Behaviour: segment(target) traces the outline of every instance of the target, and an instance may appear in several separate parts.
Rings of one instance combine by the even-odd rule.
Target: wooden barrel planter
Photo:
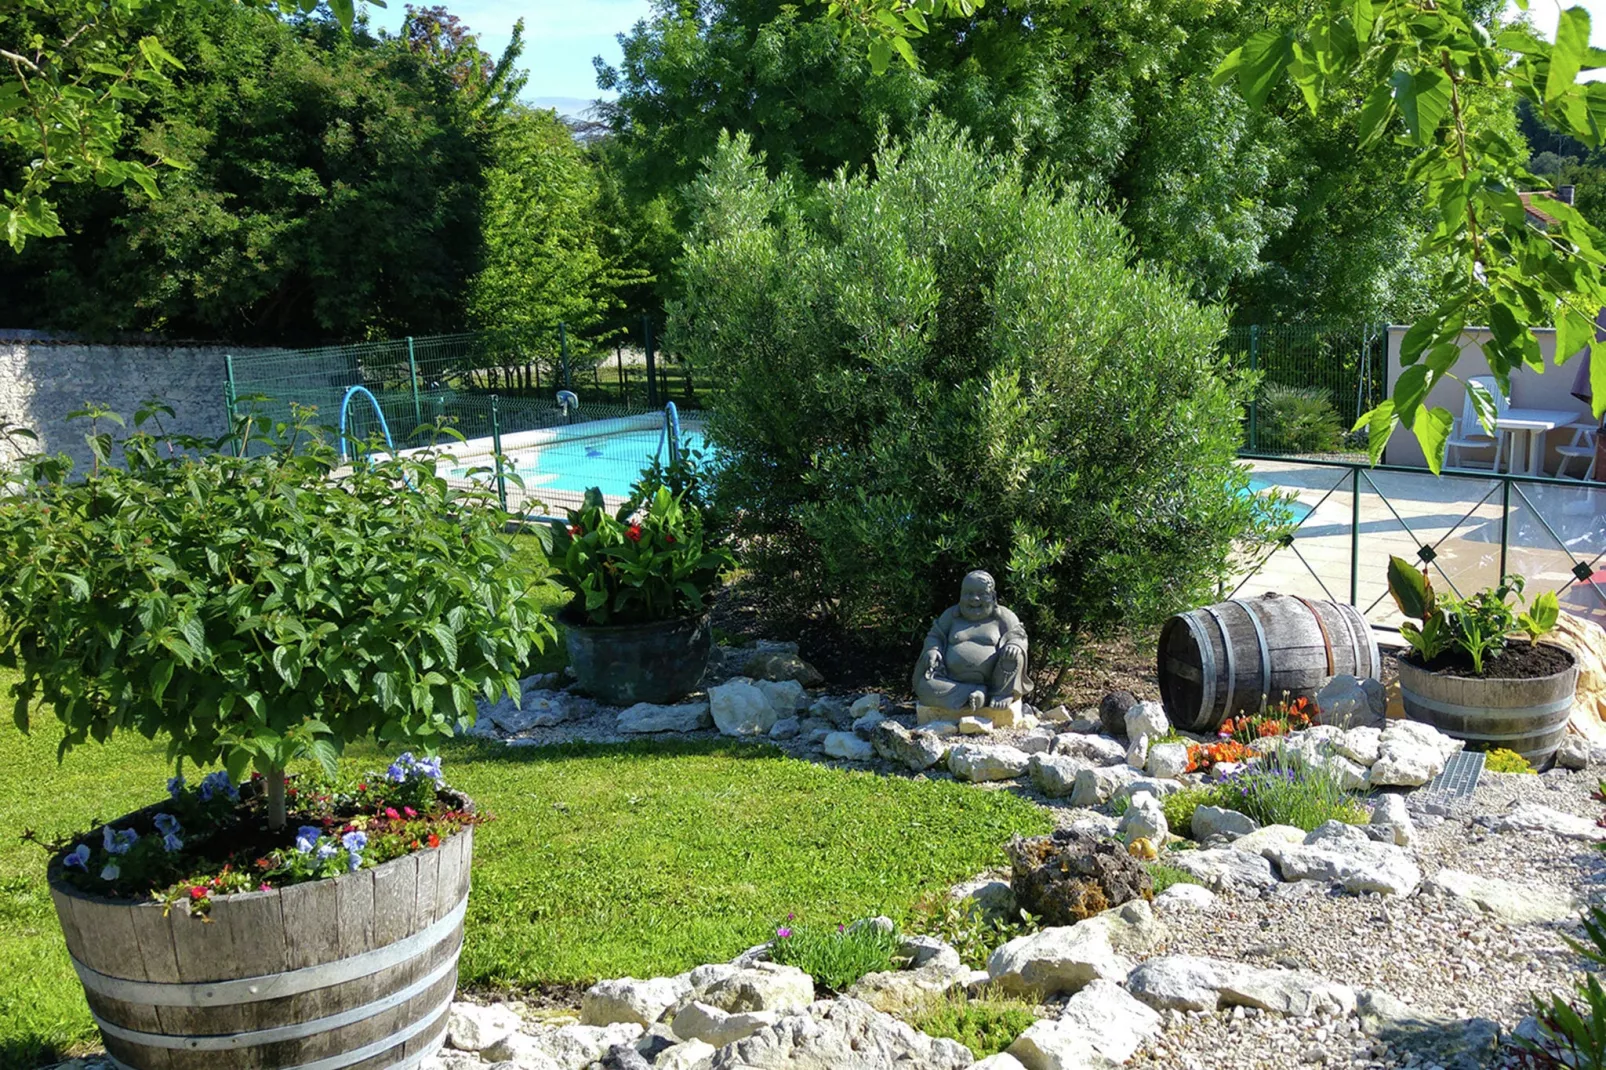
[[[1578,675],[1577,658],[1568,650],[1571,666],[1548,676],[1524,679],[1459,677],[1427,671],[1403,657],[1397,658],[1402,702],[1407,718],[1431,725],[1446,734],[1482,749],[1504,748],[1517,752],[1537,768],[1549,761],[1566,737]]]
[[[1350,605],[1268,593],[1260,598],[1231,600],[1172,616],[1163,627],[1159,641],[1158,672],[1163,704],[1172,723],[1185,731],[1213,732],[1226,718],[1259,712],[1268,703],[1313,696],[1330,676],[1341,674],[1377,678],[1382,667],[1376,640],[1362,613]]]
[[[187,903],[173,907],[93,896],[62,882],[58,861],[50,872],[51,891],[68,948],[107,1050],[117,1066],[133,1070],[412,1070],[440,1048],[456,983],[468,893],[473,831],[470,825],[431,848],[341,877],[212,899],[209,922],[189,914]]]

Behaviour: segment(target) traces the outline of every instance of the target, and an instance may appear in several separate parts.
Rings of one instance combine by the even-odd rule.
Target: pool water
[[[659,455],[663,434],[661,429],[624,431],[609,435],[556,441],[549,444],[513,451],[510,456],[517,472],[531,490],[543,487],[579,493],[598,486],[606,496],[616,498],[627,497],[641,470]],[[701,433],[682,431],[681,439],[683,449],[706,449]],[[466,469],[454,470],[454,476],[462,477]]]
[[[1305,520],[1313,511],[1311,507],[1296,501],[1280,505],[1273,509],[1268,507],[1268,513],[1274,513],[1277,522],[1297,524]],[[1248,482],[1247,492],[1258,497],[1268,492],[1289,490],[1272,479],[1252,474]]]

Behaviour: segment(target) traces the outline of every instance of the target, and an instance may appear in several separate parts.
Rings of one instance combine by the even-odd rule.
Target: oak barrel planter
[[[1362,614],[1350,605],[1273,594],[1251,599],[1235,599],[1172,616],[1163,626],[1159,640],[1158,673],[1163,704],[1172,724],[1185,731],[1212,732],[1228,717],[1259,713],[1265,704],[1315,695],[1329,677],[1341,673],[1371,679],[1380,676],[1381,662],[1375,636]]]
[[[63,881],[59,858],[50,869],[50,888],[69,951],[107,1051],[118,1066],[136,1070],[409,1070],[440,1048],[455,987],[471,871],[473,827],[465,826],[439,844],[358,872],[267,891],[214,897],[208,922],[189,914],[188,906],[105,898],[86,893]]]
[[[1543,644],[1565,652],[1571,664],[1565,669],[1549,675],[1525,679],[1459,676],[1427,671],[1406,656],[1397,657],[1402,703],[1407,717],[1482,749],[1505,748],[1516,752],[1537,768],[1548,762],[1566,737],[1579,671],[1576,656],[1557,645]]]
[[[707,613],[673,620],[608,626],[585,624],[571,607],[559,617],[564,625],[569,668],[579,690],[611,705],[628,706],[643,702],[659,704],[675,702],[696,689],[705,673],[712,650],[711,622]]]

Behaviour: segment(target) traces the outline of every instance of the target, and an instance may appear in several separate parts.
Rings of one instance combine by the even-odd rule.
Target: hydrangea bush
[[[236,788],[225,771],[212,772],[192,788],[181,775],[168,780],[169,801],[109,824],[76,843],[59,844],[62,875],[74,886],[101,895],[157,898],[168,902],[189,901],[192,912],[206,912],[213,895],[275,888],[357,871],[439,843],[464,826],[484,820],[445,784],[439,758],[423,758],[403,753],[385,772],[331,780],[314,771],[293,780],[287,790],[289,812],[297,825],[292,842],[283,845],[283,835],[266,842],[261,836],[267,796],[260,774]]]
[[[15,723],[27,733],[39,699],[51,707],[63,730],[60,752],[131,729],[149,738],[166,736],[171,760],[225,767],[228,784],[241,784],[253,767],[261,776],[263,817],[271,830],[287,827],[286,766],[311,758],[331,777],[344,744],[368,736],[385,745],[428,745],[472,725],[478,697],[517,696],[520,670],[555,633],[537,598],[546,570],[515,559],[504,529],[509,520],[484,491],[457,490],[435,473],[440,454],[430,450],[348,466],[306,409],[261,437],[248,417],[228,440],[208,442],[163,433],[164,406],[151,405],[135,416],[134,432],[117,442],[99,426],[112,415],[98,410],[87,437],[96,461],[86,478],[74,480],[64,457],[26,456],[0,490],[0,556],[8,570],[0,591],[0,663],[21,673],[13,688]],[[86,873],[112,865],[124,875],[161,861],[167,835],[189,847],[195,829],[228,794],[215,776],[175,800],[175,830],[150,840],[154,826],[84,859]]]

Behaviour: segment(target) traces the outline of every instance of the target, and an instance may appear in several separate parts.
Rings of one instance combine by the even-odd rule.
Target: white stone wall
[[[132,424],[133,412],[144,399],[157,395],[176,411],[176,419],[168,422],[170,431],[217,438],[227,431],[225,353],[240,355],[244,351],[215,346],[91,345],[74,342],[22,341],[0,339],[0,419],[32,430],[41,437],[39,445],[48,453],[65,452],[74,458],[76,472],[86,469],[91,457],[84,439],[88,421],[68,421],[66,415],[92,402],[106,405]],[[0,441],[0,460],[6,459],[7,447]]]

